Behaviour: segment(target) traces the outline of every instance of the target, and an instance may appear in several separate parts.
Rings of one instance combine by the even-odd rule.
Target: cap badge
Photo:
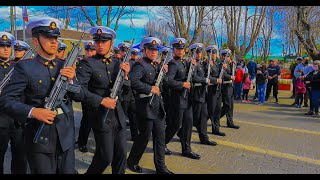
[[[152,43],[152,45],[156,45],[156,40],[153,40]]]
[[[55,30],[57,27],[57,26],[55,22],[51,22],[50,24],[50,28],[51,30]]]
[[[21,45],[18,43],[17,42],[15,46],[19,47]]]
[[[102,34],[102,30],[100,29],[101,28],[97,29],[97,34],[100,35]]]
[[[87,44],[90,46],[92,46],[92,43],[90,42]]]
[[[181,45],[182,43],[181,39],[178,43]]]
[[[7,35],[3,35],[2,38],[3,41],[7,41],[8,39]]]

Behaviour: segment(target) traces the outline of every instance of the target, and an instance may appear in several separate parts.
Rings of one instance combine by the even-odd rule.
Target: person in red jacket
[[[237,97],[234,99],[239,100],[241,99],[242,87],[242,82],[244,74],[244,73],[242,69],[241,64],[238,63],[237,66],[235,78],[234,85],[235,85],[234,88],[235,88],[234,91],[235,93],[233,94]]]
[[[301,105],[303,100],[303,96],[306,92],[306,89],[304,81],[299,78],[296,78],[295,86],[295,90],[297,98],[296,97],[297,102],[297,106],[295,107],[300,108],[301,108]],[[297,76],[299,77],[303,75],[303,74],[302,70],[298,70],[300,71],[297,71]]]

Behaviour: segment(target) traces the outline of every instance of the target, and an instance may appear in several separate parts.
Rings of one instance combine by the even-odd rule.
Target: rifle
[[[0,82],[0,95],[2,91],[5,86],[9,81],[13,73],[14,68],[12,68],[8,73],[4,79]],[[29,49],[24,55],[21,59],[28,59],[32,56],[34,51],[36,48],[35,46],[33,49]]]
[[[124,79],[124,72],[121,68],[118,73],[115,81],[111,90],[110,98],[118,100],[118,96],[117,95],[118,91],[122,88],[122,86]],[[123,61],[123,63],[129,62],[131,55],[132,48],[135,40],[134,38],[131,43],[130,48],[127,50],[126,55]],[[103,117],[103,122],[106,123],[107,123],[107,119],[110,109],[107,109],[107,110]]]
[[[219,78],[220,79],[222,79],[222,77],[224,73],[223,63],[224,64],[228,63],[227,62],[227,60],[230,55],[231,54],[227,53],[224,60],[222,64],[222,67],[220,71]],[[216,91],[219,91],[220,87],[220,84],[218,83]]]
[[[192,58],[191,58],[189,63],[191,64],[190,65],[187,78],[187,82],[189,82],[190,84],[193,73],[194,70],[193,65],[191,62],[193,60],[196,58],[196,52],[198,48],[198,46],[196,46],[196,47],[193,54],[191,55],[193,55]],[[186,98],[187,92],[188,89],[184,89],[184,98]]]
[[[207,75],[207,79],[210,79],[211,70],[211,66],[210,63],[212,60],[212,53],[213,49],[211,49],[208,61],[208,63],[207,61],[208,65],[207,70],[208,68]],[[206,92],[208,92],[208,86],[210,85],[209,83],[206,87]]]
[[[166,57],[162,65],[156,81],[155,86],[159,87],[163,79],[165,74],[164,70],[164,66],[168,63],[169,59],[169,52],[166,56]],[[152,104],[155,94],[153,94],[150,92],[149,96],[152,95],[152,96],[149,102],[150,106]]]
[[[64,97],[67,92],[80,93],[81,88],[79,85],[69,84],[68,81],[67,77],[63,76],[60,73],[52,89],[51,90],[49,97],[45,98],[45,102],[44,108],[53,111],[57,109],[57,108],[61,108],[63,112],[63,113],[67,114],[70,110],[64,102]],[[75,62],[76,62],[79,50],[80,43],[82,40],[84,36],[84,30],[77,44],[73,44],[73,47],[65,61],[63,68],[66,67],[72,67]],[[43,122],[42,122],[36,133],[36,134],[33,140],[34,143],[39,143],[37,142],[47,145],[48,143],[48,135],[42,134],[43,130],[45,132],[49,130],[49,125],[48,125]]]

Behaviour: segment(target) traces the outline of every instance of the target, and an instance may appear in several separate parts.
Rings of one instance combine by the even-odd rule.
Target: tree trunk
[[[100,6],[96,6],[96,13],[97,19],[96,23],[98,26],[102,26],[102,21],[100,11]]]

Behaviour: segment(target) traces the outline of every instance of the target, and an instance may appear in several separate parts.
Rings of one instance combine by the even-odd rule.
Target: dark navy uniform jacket
[[[136,62],[131,74],[130,81],[131,79],[131,85],[132,89],[136,91],[137,94],[138,94],[142,94],[149,95],[153,86],[155,85],[156,81],[160,68],[160,67],[157,63],[153,63],[152,60],[149,59],[145,57]],[[139,98],[138,95],[137,96],[137,113],[138,113],[140,117],[151,119],[164,118],[165,112],[162,99],[160,96],[155,95],[153,101],[151,105],[150,106],[149,101],[151,97]]]
[[[206,62],[201,60],[197,60],[197,65],[196,63],[193,79],[193,86],[192,93],[193,101],[198,102],[204,103],[206,99],[205,100],[206,96],[205,86],[207,85],[206,81],[207,75],[207,64]]]
[[[187,91],[187,93],[186,98],[182,97],[184,96],[183,92],[184,94],[183,82],[186,82],[188,74],[189,66],[190,63],[185,60],[181,60],[178,58],[174,58],[169,62],[168,67],[167,77],[168,79],[168,86],[170,89],[172,101],[173,102],[172,106],[178,108],[186,108],[190,106],[191,106],[191,104],[189,100],[190,96],[189,95],[189,91]]]
[[[89,122],[93,127],[102,129],[106,130],[110,130],[110,124],[104,123],[102,121],[102,115],[107,109],[100,104],[105,97],[109,97],[115,80],[120,69],[120,63],[119,59],[115,58],[111,58],[107,59],[101,55],[97,54],[92,57],[85,60],[79,65],[79,69],[77,71],[77,76],[79,80],[85,95],[85,102],[88,106],[89,110],[99,110],[100,114],[98,116],[100,117],[99,120],[94,120]],[[126,127],[125,117],[124,112],[121,105],[121,101],[119,98],[116,108],[116,113],[111,113],[113,118],[117,114],[121,127],[124,128]],[[125,80],[123,84],[123,90],[128,92],[128,86],[130,85],[130,81]],[[118,94],[122,94],[119,91]],[[114,110],[109,112],[115,112]]]
[[[5,63],[0,61],[0,83],[8,73],[14,66],[14,64],[9,62]],[[0,127],[3,128],[9,127],[9,121],[11,121],[14,119],[11,117],[7,114],[3,112],[1,112],[1,106],[0,109]]]
[[[10,81],[5,87],[1,96],[0,97],[0,105],[6,113],[10,114],[13,118],[23,124],[25,123],[25,141],[28,149],[32,152],[51,153],[55,152],[56,146],[59,138],[62,149],[64,151],[74,145],[74,121],[71,103],[71,99],[78,101],[83,101],[83,92],[78,93],[80,94],[67,93],[66,100],[66,104],[71,111],[67,114],[61,114],[56,116],[53,124],[49,126],[49,136],[48,145],[44,145],[40,143],[33,143],[33,139],[38,128],[41,122],[33,118],[28,118],[29,113],[33,107],[38,108],[43,108],[45,103],[45,98],[49,96],[50,93],[55,81],[59,74],[65,62],[57,59],[55,59],[49,62],[38,54],[33,60],[21,61],[15,64],[14,71]],[[54,135],[53,131],[57,131],[58,137]],[[72,82],[77,83],[76,78]]]

